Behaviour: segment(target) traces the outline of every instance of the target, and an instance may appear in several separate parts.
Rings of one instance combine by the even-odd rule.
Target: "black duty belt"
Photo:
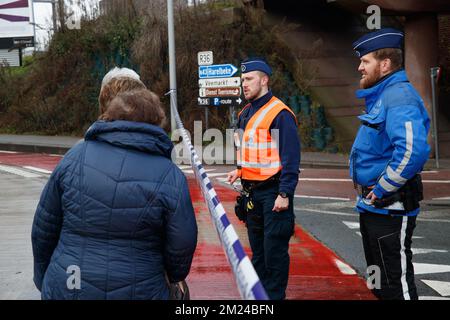
[[[419,203],[423,198],[423,186],[420,174],[418,174],[410,179],[396,192],[388,196],[384,197],[380,199],[376,199],[373,204],[377,208],[384,208],[389,206],[398,201],[402,202],[406,212],[412,211],[420,207]],[[373,189],[365,186],[356,185],[357,192],[362,198],[366,198],[367,196]]]
[[[243,179],[241,180],[243,189],[249,192],[256,189],[265,189],[271,187],[272,187],[277,184],[279,184],[280,172],[273,176],[263,181],[245,180]]]

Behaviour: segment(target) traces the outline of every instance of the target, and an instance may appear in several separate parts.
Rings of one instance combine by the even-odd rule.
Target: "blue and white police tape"
[[[233,273],[235,277],[238,289],[242,298],[248,300],[269,300],[260,280],[235,231],[226,214],[225,210],[208,177],[189,138],[177,111],[178,110],[174,110],[177,127],[181,132],[184,144],[190,151],[190,156],[191,164],[197,180],[201,189],[219,237],[229,262],[232,267]]]

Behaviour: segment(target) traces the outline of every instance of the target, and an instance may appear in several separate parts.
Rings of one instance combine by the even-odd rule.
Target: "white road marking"
[[[182,170],[188,169],[189,167],[189,169],[192,168],[190,165],[178,165],[178,169],[179,168]]]
[[[335,212],[323,210],[314,209],[298,207],[299,206],[293,208],[296,210],[301,211],[307,211],[311,212],[327,214],[331,215],[335,215],[350,216],[354,217],[358,214],[352,214],[341,212]]]
[[[412,248],[413,255],[414,254],[419,254],[436,253],[446,253],[449,251],[445,250],[432,249],[420,248]]]
[[[442,219],[433,219],[421,218],[417,218],[417,221],[421,221],[434,222],[439,222],[450,223],[450,220]]]
[[[11,154],[16,154],[19,152],[9,151],[0,150],[0,153]]]
[[[339,178],[335,179],[331,178],[299,178],[299,181],[306,181],[325,182],[352,182],[352,180],[350,179],[343,179]],[[450,182],[450,180],[422,180],[423,183],[435,183],[439,184],[440,183],[445,184],[449,184]]]
[[[359,229],[360,227],[360,226],[359,222],[343,221],[342,221],[345,225],[351,229]]]
[[[420,280],[426,284],[441,295],[442,297],[450,296],[450,282],[441,281],[427,280]]]
[[[412,239],[422,239],[425,237],[419,236],[413,236]]]
[[[37,174],[14,167],[10,166],[2,165],[0,165],[0,171],[1,171],[17,175],[27,178],[35,178],[43,176],[38,174]]]
[[[450,200],[450,197],[441,197],[439,198],[432,198],[432,200]]]
[[[181,170],[185,173],[192,174],[194,174],[194,172],[191,168],[191,170]],[[205,169],[205,172],[209,172],[214,171],[217,169]]]
[[[299,198],[316,199],[332,200],[349,201],[351,200],[348,198],[333,197],[317,196],[298,195],[294,195],[294,197]]]
[[[450,298],[447,298],[435,296],[419,296],[419,300],[450,300]]]
[[[350,179],[339,179],[321,178],[300,178],[297,180],[302,181],[308,181],[325,182],[352,182],[352,180]]]
[[[38,172],[46,174],[50,174],[53,172],[51,171],[31,166],[24,166],[23,168]]]
[[[336,265],[343,274],[348,275],[355,275],[356,273],[356,271],[347,264],[340,260],[336,259],[334,259],[334,261]]]
[[[439,273],[450,272],[450,265],[431,264],[423,263],[413,263],[414,267],[414,272],[416,275],[425,274],[430,274]]]
[[[228,174],[226,173],[211,173],[207,175],[209,176],[207,177],[211,177],[224,176]]]

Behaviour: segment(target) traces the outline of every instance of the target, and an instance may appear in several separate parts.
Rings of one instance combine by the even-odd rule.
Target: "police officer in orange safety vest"
[[[242,86],[245,98],[249,103],[239,112],[237,127],[240,134],[235,140],[237,149],[237,169],[228,174],[228,182],[233,183],[240,177],[243,189],[248,196],[246,203],[246,222],[252,253],[252,263],[270,299],[276,300],[285,298],[285,293],[288,281],[290,256],[288,252],[290,239],[294,230],[295,218],[293,208],[293,198],[298,181],[300,160],[300,146],[296,116],[283,102],[273,95],[269,88],[269,83],[272,70],[263,58],[251,58],[242,62],[241,66],[242,76]]]

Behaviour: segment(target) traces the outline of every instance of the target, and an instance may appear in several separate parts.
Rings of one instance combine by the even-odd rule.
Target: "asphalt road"
[[[33,156],[35,155],[18,156],[14,154],[0,153],[0,241],[1,245],[0,256],[0,299],[36,299],[38,295],[31,280],[32,276],[31,249],[29,242],[31,220],[41,191],[51,170],[60,159],[47,155]],[[345,169],[307,169],[302,172],[296,193],[295,204],[296,222],[310,234],[332,250],[363,277],[366,269],[359,228],[358,216],[353,209],[353,199],[355,195],[352,189],[352,184]],[[450,299],[450,206],[437,206],[440,202],[449,203],[446,198],[450,197],[450,171],[435,172],[424,173],[426,202],[434,205],[424,205],[418,220],[413,239],[413,243],[416,283],[421,299]],[[230,187],[225,181],[227,172],[233,168],[224,166],[207,167],[207,173],[214,183]],[[193,173],[188,165],[180,168],[188,175]]]

